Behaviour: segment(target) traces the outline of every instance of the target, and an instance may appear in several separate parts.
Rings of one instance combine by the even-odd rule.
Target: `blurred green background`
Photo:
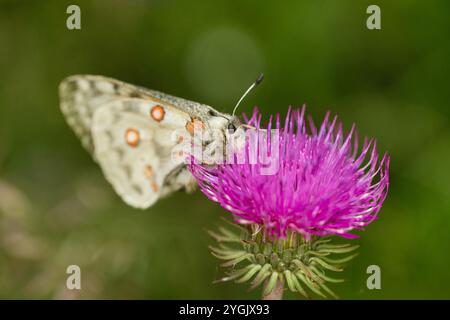
[[[308,110],[319,123],[327,109],[338,114],[347,129],[355,122],[361,135],[377,137],[381,151],[387,150],[391,156],[391,189],[378,220],[352,242],[361,244],[360,254],[345,270],[346,283],[332,287],[343,298],[353,299],[410,298],[450,298],[450,169],[450,128],[449,124],[450,78],[450,5],[448,1],[296,1],[283,2],[204,0],[106,1],[0,1],[0,298],[131,298],[226,299],[259,298],[260,291],[247,292],[247,285],[211,283],[223,273],[207,248],[211,241],[204,230],[216,227],[225,211],[198,192],[193,195],[178,193],[161,201],[147,211],[134,210],[123,203],[102,176],[101,172],[66,124],[59,110],[57,88],[60,81],[67,75],[85,73],[105,75],[211,105],[221,111],[230,112],[241,94],[261,71],[267,78],[240,107],[243,112],[257,105],[267,114],[278,112],[284,114],[288,106],[308,105]],[[82,290],[66,290],[66,267],[71,264],[80,265],[82,272]],[[366,289],[366,267],[372,264],[380,265],[382,274],[382,290]],[[371,3],[381,6],[382,30],[368,30],[366,9]],[[66,9],[71,3],[81,6],[81,30],[68,31]]]

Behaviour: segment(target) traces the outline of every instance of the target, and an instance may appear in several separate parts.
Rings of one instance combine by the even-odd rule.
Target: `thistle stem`
[[[282,300],[283,298],[284,285],[283,281],[279,280],[278,280],[273,290],[267,295],[262,297],[262,300]],[[267,286],[267,281],[266,284]]]

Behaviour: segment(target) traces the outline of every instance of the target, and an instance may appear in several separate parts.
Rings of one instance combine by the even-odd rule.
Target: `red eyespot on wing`
[[[130,128],[126,130],[125,135],[125,140],[128,145],[132,147],[136,147],[139,143],[140,139],[140,136],[139,131],[133,128]]]
[[[200,130],[205,128],[204,123],[200,120],[195,118],[191,120],[192,121],[186,123],[186,129],[192,137],[194,134],[194,130],[200,129]]]
[[[158,122],[162,121],[164,119],[165,113],[165,112],[164,108],[160,105],[156,105],[152,107],[150,114],[153,119]]]

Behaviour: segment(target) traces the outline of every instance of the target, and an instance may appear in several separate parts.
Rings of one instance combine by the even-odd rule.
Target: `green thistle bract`
[[[217,242],[217,246],[210,246],[211,253],[219,259],[225,261],[220,265],[229,269],[226,276],[215,282],[221,282],[233,280],[238,283],[250,282],[250,288],[252,289],[264,284],[263,296],[269,295],[280,281],[291,291],[299,293],[308,299],[310,291],[322,297],[330,296],[336,298],[336,294],[325,284],[343,282],[343,279],[337,279],[327,276],[326,272],[330,271],[339,272],[343,270],[341,266],[357,255],[351,252],[358,248],[358,245],[342,244],[331,244],[332,237],[313,237],[308,241],[298,233],[289,232],[285,238],[273,239],[258,225],[243,226],[230,223],[234,229],[219,227],[217,232],[210,231],[209,233]],[[345,255],[337,258],[331,258],[332,255]]]

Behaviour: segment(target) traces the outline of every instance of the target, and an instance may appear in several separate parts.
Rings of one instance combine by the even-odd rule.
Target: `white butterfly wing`
[[[84,146],[93,154],[94,158],[99,164],[105,176],[125,202],[132,206],[140,208],[147,208],[156,202],[161,196],[184,187],[190,188],[194,182],[193,178],[184,166],[172,160],[171,154],[177,142],[174,129],[186,133],[185,127],[192,121],[189,115],[172,105],[150,95],[152,91],[145,92],[138,88],[112,79],[96,76],[74,76],[65,80],[60,86],[61,108],[69,124],[80,138]]]
[[[178,123],[173,117],[168,121],[169,106],[164,107],[166,121],[171,125],[159,123],[150,118],[150,110],[155,107],[154,103],[140,99],[120,99],[108,102],[96,111],[93,118],[91,131],[93,140],[95,158],[100,165],[106,178],[113,186],[116,192],[130,205],[141,208],[146,208],[152,205],[161,195],[165,179],[179,164],[171,160],[171,152],[176,143],[172,135],[173,131],[170,127],[183,125],[189,119],[178,119]],[[156,108],[163,108],[160,104]]]
[[[67,78],[61,83],[59,88],[60,96],[60,107],[68,123],[80,139],[83,145],[89,152],[93,153],[93,146],[91,132],[92,119],[96,110],[110,100],[120,96],[118,85],[106,78],[95,76],[72,76]]]

